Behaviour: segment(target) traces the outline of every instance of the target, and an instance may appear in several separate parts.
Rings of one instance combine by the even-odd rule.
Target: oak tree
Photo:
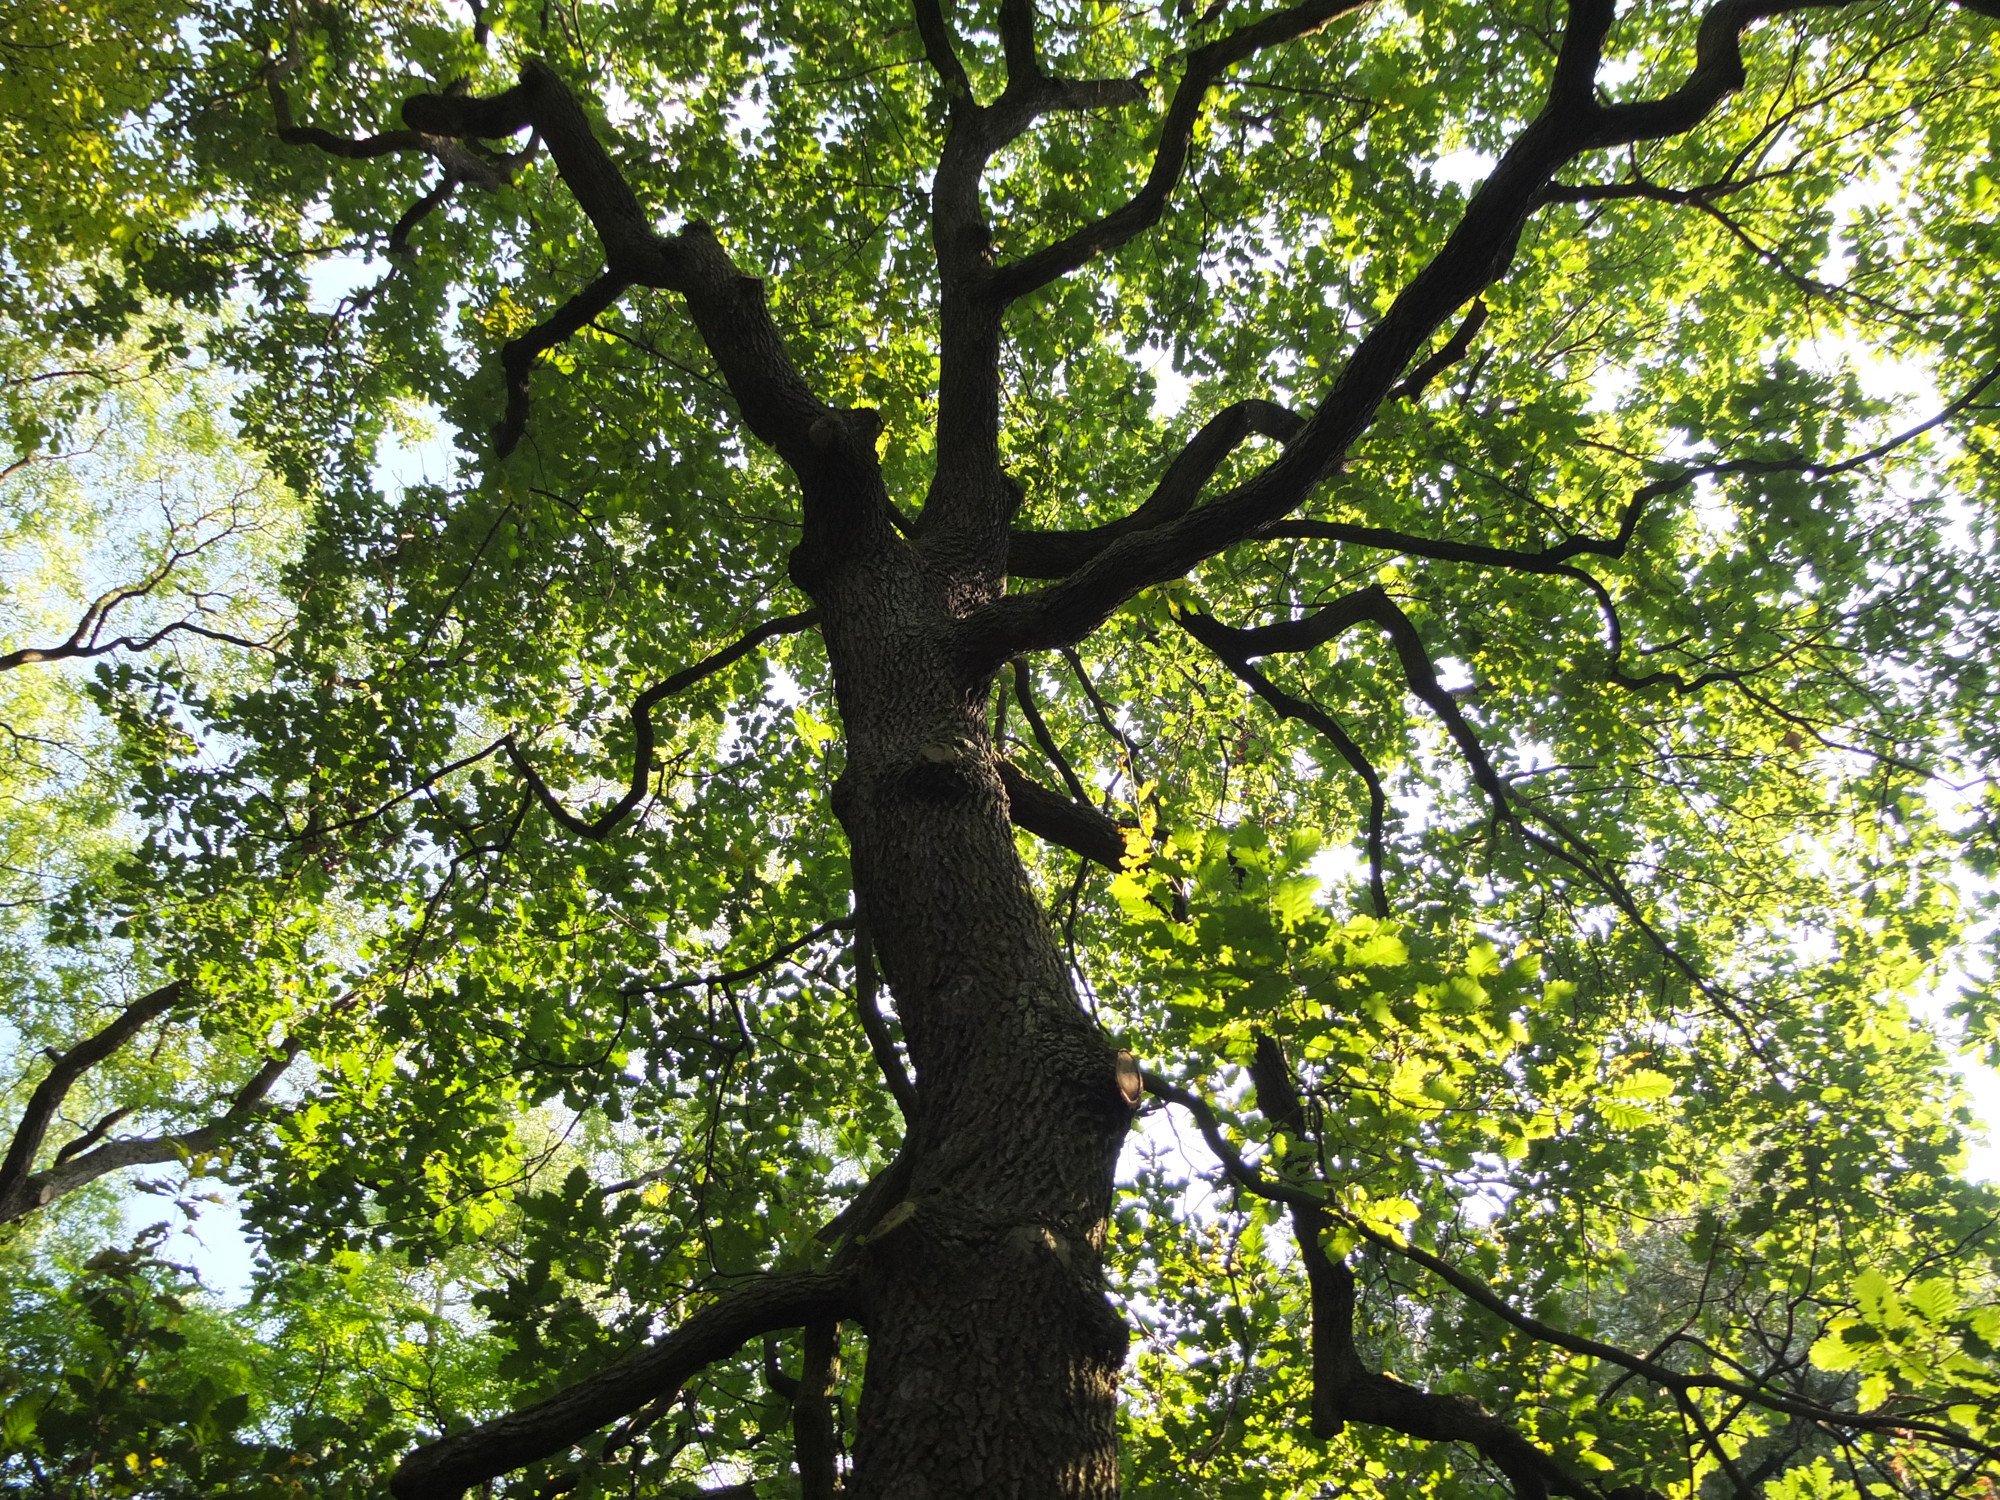
[[[1994,1197],[1962,1176],[1966,1107],[1920,1005],[1972,975],[1993,849],[1996,402],[1996,18],[1981,0],[1303,0],[1295,5],[596,0],[80,0],[8,8],[8,248],[0,263],[11,462],[56,450],[87,416],[104,349],[229,373],[231,434],[298,498],[306,531],[277,585],[283,627],[181,655],[171,634],[78,626],[66,660],[0,657],[9,670],[83,671],[130,788],[109,854],[20,919],[34,951],[110,953],[138,1001],[76,1008],[69,1043],[22,1069],[0,1213],[29,1223],[77,1165],[147,1140],[234,1180],[274,1287],[316,1265],[443,1263],[472,1303],[425,1335],[487,1351],[396,1419],[431,1429],[394,1467],[391,1493],[942,1495],[1980,1495],[2000,1476]],[[165,1020],[217,1065],[207,1115],[62,1121],[67,1092]],[[355,1482],[301,1448],[288,1472],[245,1401],[241,1489]],[[88,1470],[105,1493],[192,1493],[221,1482],[133,1452]],[[2000,1018],[1968,979],[1957,1024],[1990,1047]],[[10,1396],[21,1452],[53,1396]]]

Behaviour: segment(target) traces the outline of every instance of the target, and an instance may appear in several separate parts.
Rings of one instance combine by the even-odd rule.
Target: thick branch
[[[534,768],[511,734],[501,742],[507,757],[545,809],[569,831],[584,839],[603,840],[631,815],[645,797],[652,772],[655,744],[652,709],[664,700],[721,671],[775,637],[799,632],[818,623],[816,611],[806,611],[765,621],[728,646],[647,688],[634,700],[630,712],[634,741],[633,766],[629,786],[617,802],[593,819],[583,819],[566,809]]]
[[[1599,106],[1590,146],[1601,148],[1676,135],[1690,130],[1746,82],[1740,43],[1742,34],[1755,21],[1806,10],[1840,8],[1853,0],[1721,0],[1704,14],[1697,36],[1695,65],[1680,87],[1658,99]]]
[[[1045,841],[1059,846],[1114,872],[1122,868],[1126,850],[1122,827],[1098,809],[1039,784],[1006,760],[998,762],[999,775],[1008,798],[1011,819],[1016,826]]]
[[[761,1334],[847,1317],[854,1312],[854,1284],[846,1274],[830,1272],[772,1274],[724,1294],[670,1332],[608,1368],[536,1404],[416,1449],[399,1467],[388,1486],[396,1500],[455,1500],[470,1488],[557,1453],[681,1383]]]
[[[1441,249],[1407,286],[1360,344],[1318,410],[1280,456],[1218,500],[1168,523],[1121,537],[1063,581],[1038,593],[1004,599],[968,617],[960,632],[967,673],[982,674],[1010,654],[1076,642],[1139,590],[1182,574],[1206,558],[1277,525],[1340,462],[1438,326],[1507,271],[1524,224],[1563,165],[1579,154],[1642,133],[1670,133],[1691,127],[1742,81],[1735,34],[1758,17],[1833,0],[1781,6],[1770,0],[1722,0],[1705,24],[1694,79],[1672,100],[1672,119],[1618,113],[1652,106],[1600,106],[1595,97],[1595,76],[1613,11],[1611,0],[1574,0],[1544,108],[1516,138],[1477,191]]]
[[[184,1001],[189,991],[184,981],[174,980],[133,1001],[100,1030],[55,1058],[49,1071],[31,1093],[4,1158],[0,1160],[0,1223],[26,1210],[10,1211],[26,1192],[36,1160],[51,1125],[72,1088],[91,1069],[112,1056],[145,1026]]]
[[[1252,398],[1229,405],[1212,416],[1177,455],[1149,497],[1128,515],[1097,527],[1075,532],[1016,530],[1011,535],[1007,570],[1016,577],[1057,578],[1075,571],[1121,537],[1175,520],[1192,508],[1202,490],[1232,452],[1253,434],[1288,443],[1304,425],[1304,418],[1278,403]]]

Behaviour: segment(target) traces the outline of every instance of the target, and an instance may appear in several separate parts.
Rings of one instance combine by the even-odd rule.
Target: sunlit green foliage
[[[821,1227],[896,1153],[901,1123],[855,1015],[849,868],[827,797],[844,745],[825,651],[810,629],[781,635],[656,706],[638,816],[602,840],[578,838],[531,795],[508,746],[585,820],[632,784],[637,695],[771,618],[807,608],[786,569],[800,526],[791,476],[746,434],[677,298],[635,291],[539,362],[525,440],[504,460],[489,440],[505,400],[495,355],[598,273],[602,247],[545,157],[411,216],[446,169],[420,150],[349,160],[280,131],[370,136],[416,92],[497,92],[538,55],[590,102],[602,140],[663,227],[706,219],[763,285],[803,372],[830,403],[878,408],[890,496],[914,519],[934,468],[939,296],[928,214],[947,104],[904,4],[162,0],[0,1],[0,653],[63,642],[105,591],[160,576],[73,653],[0,671],[5,1102],[21,1111],[48,1063],[153,984],[182,980],[194,997],[88,1076],[39,1162],[122,1108],[115,1135],[199,1126],[280,1048],[301,1054],[264,1106],[166,1176],[228,1185],[262,1257],[248,1306],[224,1306],[96,1184],[0,1245],[0,1482],[19,1495],[364,1495],[414,1441],[564,1387],[756,1270],[822,1263]],[[1786,15],[1747,33],[1747,88],[1692,134],[1582,158],[1551,188],[1458,356],[1392,400],[1300,514],[1323,529],[1247,542],[1138,597],[1087,640],[1003,671],[995,740],[1038,781],[1074,785],[1130,831],[1119,873],[1022,836],[1022,852],[1103,1027],[1161,1077],[1213,1100],[1229,1137],[1272,1178],[1331,1204],[1359,1284],[1356,1343],[1372,1367],[1492,1410],[1576,1471],[1677,1498],[1981,1495],[2000,1477],[2000,1201],[1963,1178],[1969,1112],[1931,1025],[1944,1005],[1990,1055],[2000,1032],[1983,962],[2000,825],[1995,514],[2000,27],[1962,7],[1873,0]],[[1429,256],[1546,90],[1561,10],[1535,0],[1384,2],[1228,73],[1163,222],[1009,312],[1001,442],[1029,527],[1078,530],[1129,513],[1204,419],[1252,396],[1310,408]],[[1500,1481],[1465,1450],[1363,1427],[1312,1437],[1307,1292],[1288,1220],[1220,1175],[1186,1119],[1160,1109],[1137,1126],[1108,1256],[1134,1330],[1122,1449],[1133,1495],[1485,1497]],[[1142,182],[1181,59],[1258,7],[1044,5],[1050,71],[1143,79],[1147,103],[1049,118],[993,161],[983,200],[1004,263],[1112,210]],[[795,1493],[781,1388],[797,1342],[774,1339],[503,1493],[680,1494],[701,1483]],[[1376,629],[1256,669],[1338,721],[1386,786],[1382,914],[1372,910],[1364,780],[1313,725],[1277,716],[1183,626],[1288,619],[1377,584],[1410,620],[1505,794],[1501,806]],[[1840,1430],[1709,1387],[1671,1391],[1494,1316],[1399,1251],[1450,1261],[1536,1325],[1848,1412],[1942,1425],[1956,1449],[1895,1425]],[[1607,98],[1657,96],[1689,68],[1700,6],[1628,5],[1608,45]],[[1279,1042],[1303,1090],[1304,1130],[1261,1110],[1249,1073],[1259,1035]],[[976,96],[1006,82],[994,6],[954,13]],[[839,1407],[851,1429],[865,1349],[851,1328]],[[1261,439],[1227,461],[1212,493],[1270,456]]]

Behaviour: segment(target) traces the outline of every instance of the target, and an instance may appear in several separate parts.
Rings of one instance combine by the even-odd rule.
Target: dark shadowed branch
[[[1377,915],[1387,917],[1391,911],[1385,884],[1386,842],[1386,794],[1379,772],[1337,719],[1319,705],[1278,688],[1244,656],[1213,644],[1208,649],[1280,717],[1304,723],[1322,736],[1362,780],[1368,793],[1369,805],[1366,833],[1371,901]],[[1187,618],[1180,618],[1185,629]]]
[[[1059,846],[1114,872],[1122,868],[1126,852],[1123,827],[1097,808],[1040,785],[1006,760],[998,762],[998,771],[1008,799],[1011,821],[1018,827],[1044,841]]]
[[[593,819],[581,818],[564,807],[529,761],[511,734],[500,742],[511,764],[550,815],[576,836],[594,840],[604,839],[629,817],[645,797],[653,767],[655,740],[652,710],[666,700],[733,664],[771,639],[809,629],[817,623],[817,614],[810,610],[764,622],[724,648],[648,687],[634,699],[630,712],[634,741],[633,766],[628,787],[616,802]]]
[[[418,1448],[399,1466],[388,1487],[397,1500],[456,1500],[470,1488],[562,1452],[604,1426],[636,1410],[763,1333],[817,1324],[853,1315],[854,1283],[844,1272],[807,1272],[770,1274],[726,1292],[666,1334],[605,1369],[536,1404]]]
[[[1707,14],[1690,83],[1657,108],[1650,104],[1605,105],[1597,98],[1596,75],[1615,10],[1610,0],[1573,0],[1544,106],[1516,137],[1469,200],[1441,248],[1407,284],[1361,341],[1306,424],[1277,457],[1217,499],[1172,521],[1121,536],[1060,581],[1041,591],[1000,600],[971,615],[960,629],[966,671],[982,674],[1013,653],[1076,643],[1140,590],[1182,575],[1201,561],[1277,526],[1337,467],[1439,327],[1509,271],[1522,230],[1561,168],[1588,150],[1692,128],[1743,82],[1738,34],[1756,20],[1841,0],[1723,0]],[[1027,289],[1095,252],[1100,237],[1134,207],[1130,204],[1091,229],[1018,263],[1007,271]]]
[[[1425,1269],[1471,1303],[1534,1340],[1588,1358],[1600,1360],[1671,1393],[1717,1391],[1770,1411],[1849,1431],[1914,1436],[1946,1448],[2000,1461],[2000,1447],[1984,1443],[1953,1427],[1922,1416],[1841,1411],[1774,1386],[1717,1374],[1683,1371],[1590,1336],[1573,1333],[1526,1314],[1485,1283],[1444,1259],[1339,1207],[1321,1187],[1310,1188],[1269,1176],[1247,1161],[1228,1140],[1212,1107],[1201,1096],[1148,1072],[1145,1087],[1156,1096],[1189,1112],[1229,1181],[1252,1194],[1303,1212],[1331,1216],[1378,1250]]]
[[[1520,1500],[1546,1500],[1553,1495],[1575,1500],[1602,1500],[1605,1492],[1507,1423],[1467,1398],[1428,1391],[1367,1367],[1356,1348],[1353,1330],[1355,1295],[1353,1273],[1342,1260],[1328,1253],[1321,1239],[1336,1215],[1317,1195],[1274,1182],[1248,1164],[1228,1141],[1212,1108],[1199,1095],[1147,1072],[1146,1090],[1188,1111],[1230,1180],[1251,1193],[1287,1204],[1308,1283],[1311,1314],[1312,1375],[1311,1430],[1320,1439],[1336,1437],[1348,1422],[1377,1426],[1425,1441],[1466,1443],[1506,1475]]]
[[[1366,0],[1310,0],[1306,3],[1268,15],[1194,51],[1163,117],[1154,157],[1145,181],[1122,206],[1053,243],[993,272],[992,293],[1002,303],[1020,298],[1125,243],[1158,222],[1186,173],[1200,116],[1215,85],[1229,69],[1259,53],[1315,32],[1339,17],[1360,8]]]
[[[1278,403],[1257,398],[1233,403],[1210,417],[1174,459],[1149,497],[1121,519],[1082,531],[1015,530],[1010,537],[1007,571],[1020,578],[1058,578],[1073,572],[1120,537],[1174,520],[1192,508],[1200,493],[1231,453],[1253,434],[1286,443],[1304,426],[1304,418]]]

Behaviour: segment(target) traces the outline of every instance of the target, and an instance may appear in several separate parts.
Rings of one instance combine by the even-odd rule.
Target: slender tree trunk
[[[965,588],[898,541],[818,584],[849,754],[833,803],[851,842],[858,896],[901,1018],[916,1080],[910,1195],[879,1218],[863,1249],[868,1350],[853,1486],[866,1500],[904,1500],[943,1495],[1108,1497],[1116,1494],[1115,1389],[1128,1335],[1106,1299],[1100,1257],[1118,1151],[1132,1114],[1116,1051],[1085,1014],[1018,854],[986,728],[986,684],[966,684],[945,643]]]

